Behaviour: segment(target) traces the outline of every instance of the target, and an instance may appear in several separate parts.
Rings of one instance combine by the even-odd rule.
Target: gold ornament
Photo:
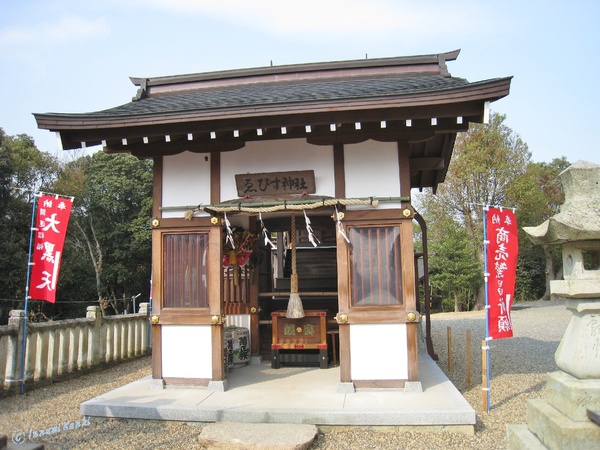
[[[153,219],[152,224],[155,228],[156,227],[160,225],[160,221],[159,220],[155,218],[156,219]]]
[[[211,222],[214,226],[215,225],[219,224],[219,219],[217,217],[213,217],[211,218]]]
[[[404,209],[402,214],[407,218],[410,217],[411,213],[410,209],[406,208],[407,209]]]
[[[159,316],[155,315],[153,315],[151,319],[151,323],[154,325],[158,324],[159,322]]]
[[[407,320],[410,322],[414,322],[416,319],[416,314],[412,312],[411,312],[407,314]]]
[[[218,324],[219,322],[219,316],[215,315],[214,314],[211,318],[212,325],[213,324]]]
[[[347,323],[348,321],[348,316],[346,314],[342,314],[340,315],[336,315],[336,320],[337,318],[338,323]]]

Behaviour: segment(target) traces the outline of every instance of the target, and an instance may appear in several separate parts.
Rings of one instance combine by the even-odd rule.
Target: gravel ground
[[[485,317],[483,312],[447,313],[432,315],[432,336],[436,353],[439,357],[438,364],[477,412],[478,420],[475,435],[471,436],[446,432],[430,433],[402,431],[395,427],[329,427],[319,434],[310,449],[464,449],[506,449],[505,425],[509,423],[526,423],[526,400],[545,397],[545,373],[556,370],[554,354],[570,318],[570,314],[560,302],[531,302],[517,305],[513,313],[514,338],[491,342],[491,409],[490,413],[482,411],[481,370],[481,342],[485,334]],[[83,419],[78,412],[80,403],[150,374],[150,357],[145,357],[130,362],[30,391],[23,396],[14,395],[0,399],[0,431],[20,442],[44,442],[47,449],[107,449],[168,448],[175,445],[183,449],[204,449],[198,442],[199,427],[176,422],[111,419]],[[466,332],[471,329],[471,387],[466,386]],[[448,371],[447,327],[452,329],[453,372]],[[34,437],[41,427],[50,430],[50,437]]]

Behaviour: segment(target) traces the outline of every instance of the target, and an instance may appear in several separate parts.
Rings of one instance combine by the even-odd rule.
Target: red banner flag
[[[52,303],[56,302],[56,290],[64,242],[72,206],[72,199],[46,195],[42,195],[38,200],[35,230],[35,235],[29,291],[29,298],[36,300],[44,300]]]
[[[516,279],[516,269],[518,253],[518,233],[515,215],[512,210],[489,208],[486,219],[487,241],[487,266],[489,274],[488,279],[488,312],[489,336],[494,339],[513,337],[511,317],[511,308],[514,294]]]

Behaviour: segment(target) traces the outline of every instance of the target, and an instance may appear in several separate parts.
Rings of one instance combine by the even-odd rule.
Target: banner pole
[[[40,194],[36,193],[33,198],[31,219],[30,236],[28,256],[28,262],[26,276],[25,296],[24,303],[24,315],[21,352],[20,395],[23,395],[25,391],[25,366],[26,354],[27,332],[28,304],[31,267],[33,263],[31,262],[33,241],[35,228],[35,218],[37,202],[37,199]]]
[[[489,209],[489,205],[487,206],[483,206],[483,245],[484,267],[484,285],[485,295],[486,339],[485,337],[486,345],[485,344],[486,350],[485,354],[486,360],[485,368],[486,372],[486,384],[484,388],[484,393],[487,399],[486,403],[486,411],[490,412],[491,372],[490,367],[491,361],[489,345],[490,336],[489,315],[489,307],[488,282],[489,274],[487,252],[488,241],[487,234],[487,212]]]

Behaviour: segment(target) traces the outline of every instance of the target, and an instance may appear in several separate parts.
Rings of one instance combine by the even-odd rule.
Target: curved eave
[[[94,140],[101,139],[101,129],[126,128],[160,124],[164,125],[177,123],[219,121],[233,119],[240,121],[261,117],[313,115],[326,114],[334,119],[336,114],[353,113],[370,110],[394,110],[425,107],[432,107],[457,103],[465,103],[477,101],[495,101],[509,94],[511,77],[475,83],[462,87],[444,90],[402,95],[391,97],[384,96],[365,99],[352,99],[295,103],[295,102],[266,105],[256,105],[232,108],[195,110],[131,115],[109,115],[94,113],[71,114],[49,113],[34,113],[39,128],[60,132],[77,130],[83,132],[88,129]]]

